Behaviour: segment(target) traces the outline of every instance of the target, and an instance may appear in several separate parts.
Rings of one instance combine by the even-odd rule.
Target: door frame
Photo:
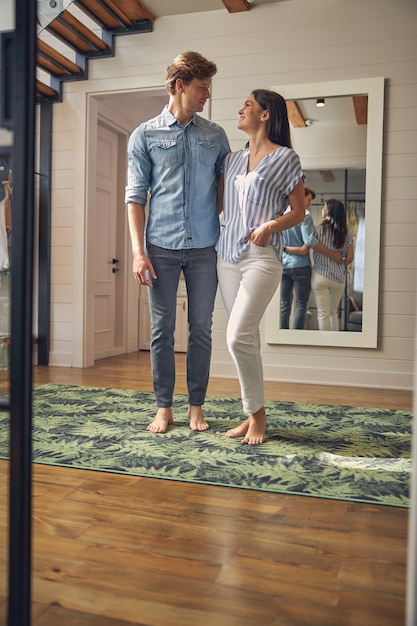
[[[113,336],[111,343],[103,351],[98,350],[96,339],[98,330],[95,322],[94,331],[95,338],[94,345],[94,359],[99,360],[108,356],[115,356],[126,352],[126,331],[125,308],[121,305],[125,300],[126,280],[126,265],[125,261],[126,241],[125,212],[121,179],[125,177],[126,165],[122,156],[126,154],[126,139],[124,135],[119,133],[103,116],[99,114],[97,129],[99,137],[102,133],[106,133],[105,137],[112,142],[112,163],[111,186],[113,191],[111,202],[109,206],[109,235],[114,238],[113,245],[110,249],[102,250],[103,254],[107,252],[107,270],[110,271],[111,259],[119,259],[117,265],[113,265],[110,281],[112,294],[107,304],[109,308],[107,320],[111,326],[110,332]],[[95,235],[94,241],[95,251],[97,251],[98,231],[101,212],[100,201],[98,197],[98,184],[96,171],[95,198],[93,224]],[[96,274],[93,284],[94,310],[99,306],[97,300],[97,277]],[[109,312],[114,308],[114,314]],[[95,154],[100,154],[98,149]],[[103,246],[107,248],[103,241]]]
[[[119,188],[123,194],[126,182],[127,162],[127,144],[130,134],[138,124],[152,117],[147,106],[150,98],[168,100],[165,85],[157,85],[153,87],[115,92],[107,91],[87,93],[86,133],[85,210],[84,269],[84,304],[83,327],[82,367],[94,366],[94,320],[93,269],[94,257],[92,253],[95,242],[94,215],[95,194],[97,129],[100,122],[119,135]],[[124,246],[122,245],[119,265],[123,287],[123,297],[118,298],[119,316],[123,317],[124,327],[123,340],[120,354],[131,352],[139,349],[139,288],[134,281],[131,270],[132,260],[126,208],[123,197],[120,201],[121,212],[124,211],[123,219],[124,227]],[[135,121],[123,114],[123,107],[118,106],[118,112],[106,105],[112,98],[122,98],[135,96]],[[161,110],[161,102],[155,99],[151,108],[155,108],[154,114],[159,114]],[[140,104],[143,98],[142,112]]]
[[[95,217],[96,211],[96,180],[97,168],[96,153],[98,126],[102,125],[118,136],[118,160],[117,185],[120,190],[120,194],[117,198],[117,221],[121,224],[117,242],[120,273],[119,277],[120,291],[116,300],[116,338],[117,348],[114,353],[122,354],[128,351],[128,324],[127,320],[128,302],[127,268],[128,264],[128,235],[127,220],[123,197],[124,184],[127,160],[122,158],[126,153],[129,130],[113,120],[111,115],[106,113],[105,107],[92,94],[87,103],[86,164],[86,223],[85,246],[85,299],[84,330],[84,367],[94,366],[95,357],[94,336],[94,248],[96,241]]]

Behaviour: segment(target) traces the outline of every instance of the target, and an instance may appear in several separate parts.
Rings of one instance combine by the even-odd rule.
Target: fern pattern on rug
[[[33,458],[35,462],[149,477],[285,493],[407,507],[409,503],[410,460],[412,416],[410,412],[381,409],[271,401],[266,404],[268,419],[266,442],[259,446],[242,445],[240,440],[225,437],[226,431],[243,419],[240,398],[207,398],[204,409],[210,430],[199,433],[191,432],[187,416],[187,397],[176,394],[173,407],[175,424],[163,435],[150,434],[146,429],[156,411],[153,393],[130,390],[48,384],[35,389],[33,399]],[[0,456],[8,458],[9,425],[8,416],[4,414],[0,416]]]

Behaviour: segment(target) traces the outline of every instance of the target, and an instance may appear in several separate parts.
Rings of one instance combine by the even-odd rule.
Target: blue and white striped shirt
[[[332,281],[340,283],[344,283],[346,279],[346,266],[342,263],[338,264],[329,257],[313,250],[313,270],[317,273]],[[318,240],[326,247],[334,251],[338,250],[333,243],[333,231],[329,228],[324,228],[322,223],[314,228],[315,229]],[[353,243],[353,239],[348,231],[343,247],[339,249],[343,256],[346,257],[348,248]]]
[[[217,246],[218,255],[228,262],[235,263],[251,243],[243,243],[249,233],[264,223],[270,221],[283,214],[288,206],[288,196],[302,178],[303,174],[298,155],[291,149],[282,146],[266,156],[252,171],[248,172],[249,149],[228,154],[224,161],[224,169],[225,185],[220,237]],[[272,233],[269,244],[276,247],[278,258],[282,257],[282,233]]]

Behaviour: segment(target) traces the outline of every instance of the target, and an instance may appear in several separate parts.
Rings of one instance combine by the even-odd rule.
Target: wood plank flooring
[[[259,492],[38,465],[34,465],[33,508],[33,626],[326,626],[400,626],[404,623],[405,605],[408,509]],[[148,352],[141,352],[103,360],[89,369],[35,368],[34,384],[49,382],[151,390]],[[308,401],[324,403],[412,409],[412,394],[407,392],[266,383],[267,399]],[[0,625],[6,624],[8,463],[0,460]],[[212,378],[209,395],[239,396],[237,381]],[[177,393],[185,393],[184,355],[178,355]]]

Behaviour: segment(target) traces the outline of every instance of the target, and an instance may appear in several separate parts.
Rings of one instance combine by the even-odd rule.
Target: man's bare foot
[[[204,418],[202,407],[194,405],[189,405],[188,414],[187,414],[190,421],[190,429],[194,431],[199,432],[205,431],[209,429],[209,425]]]
[[[243,437],[242,444],[254,445],[263,443],[265,440],[265,432],[267,419],[264,407],[262,407],[256,412],[248,416],[248,417],[243,423],[236,427],[227,431],[226,436],[234,438],[235,437]]]
[[[170,424],[173,424],[172,410],[171,406],[167,408],[159,408],[152,423],[147,426],[147,430],[153,433],[159,433],[161,434],[166,433]]]

